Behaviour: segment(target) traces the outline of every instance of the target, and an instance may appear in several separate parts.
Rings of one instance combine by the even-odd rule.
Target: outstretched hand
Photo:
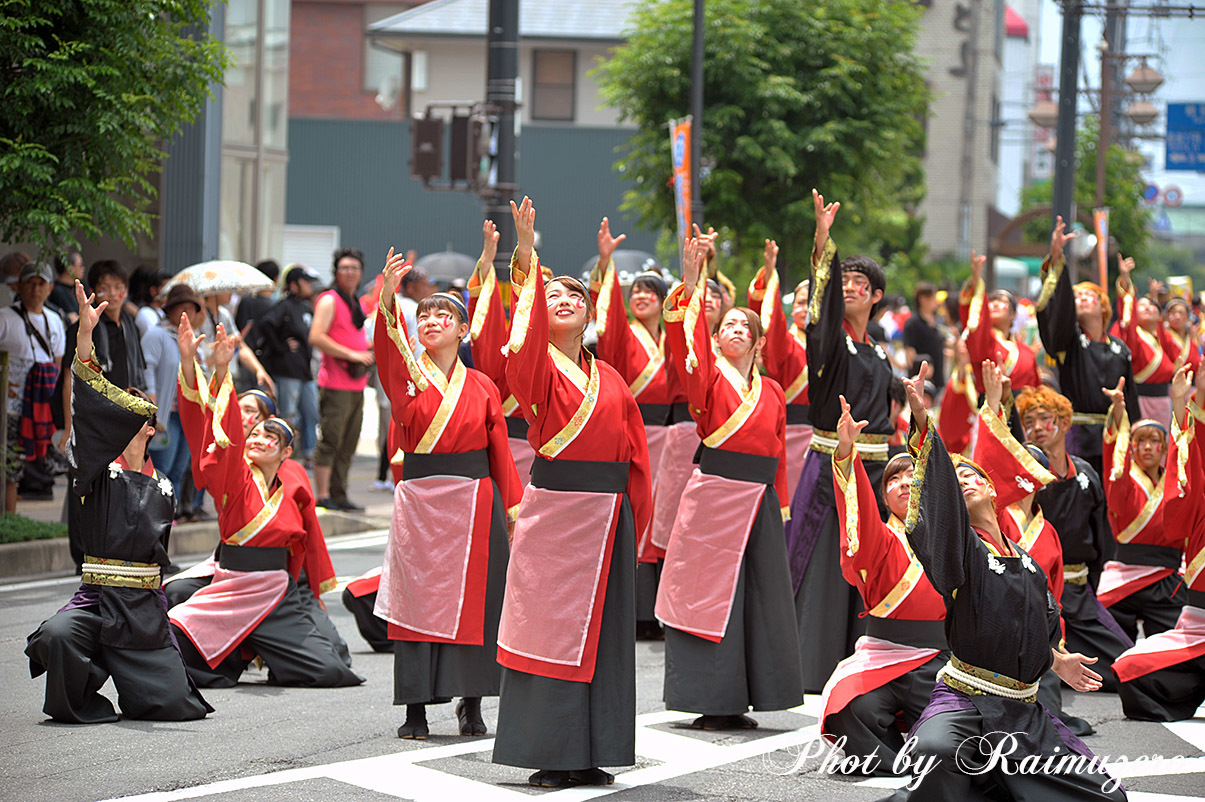
[[[986,255],[977,254],[973,249],[971,255],[971,277],[977,284],[982,278],[987,259]]]
[[[238,343],[237,335],[228,335],[223,324],[219,323],[216,328],[212,351],[215,367],[221,369],[226,369],[232,359]]]
[[[618,237],[612,236],[609,225],[609,219],[603,216],[597,236],[600,269],[604,268],[621,242],[626,239],[626,234],[620,234]]]
[[[817,252],[822,252],[827,241],[832,224],[840,207],[840,202],[834,202],[826,204],[823,196],[814,188],[812,191],[816,224],[815,243]]]
[[[1110,400],[1112,417],[1112,424],[1115,429],[1120,427],[1122,416],[1125,411],[1125,400],[1124,395],[1125,377],[1120,377],[1114,388],[1102,387],[1101,391]]]
[[[191,366],[195,360],[200,343],[205,339],[205,334],[196,334],[187,313],[181,311],[177,333],[177,340],[182,364]]]
[[[1194,394],[1194,373],[1190,364],[1186,363],[1176,370],[1171,383],[1169,394],[1173,402],[1177,401],[1184,402]]]
[[[929,374],[929,366],[927,361],[923,361],[916,376],[910,379],[903,379],[904,386],[912,417],[920,429],[924,424],[927,419],[927,411],[924,404],[924,384]]]
[[[514,201],[509,201],[516,230],[518,250],[522,252],[529,252],[534,248],[535,230],[535,210],[534,205],[527,195],[517,207]],[[526,269],[526,265],[521,266]]]
[[[487,268],[495,261],[500,234],[494,221],[488,219],[484,221],[482,230],[483,234],[483,246],[480,259],[483,268]]]
[[[1099,690],[1102,686],[1102,677],[1087,667],[1097,662],[1099,658],[1086,656],[1079,653],[1068,653],[1054,650],[1054,660],[1053,669],[1058,676],[1075,690],[1081,692],[1089,692]]]
[[[769,274],[776,269],[776,262],[779,251],[779,247],[774,240],[766,239],[765,242],[763,257],[763,262],[765,270],[765,277],[768,281]]]
[[[683,256],[683,276],[684,292],[687,298],[694,291],[706,261],[708,251],[705,245],[695,238],[687,238],[684,243]]]
[[[391,247],[387,255],[386,263],[382,271],[383,281],[381,292],[387,306],[386,308],[392,308],[393,299],[400,286],[403,277],[413,269],[413,264],[409,262],[405,254],[397,252]]]
[[[857,437],[868,424],[867,420],[855,421],[851,414],[851,409],[844,396],[840,394],[839,398],[842,411],[837,427],[837,434],[838,446],[836,450],[835,457],[840,460],[848,458],[852,452]]]
[[[983,360],[981,367],[983,381],[985,402],[993,413],[999,414],[1005,391],[1005,376],[997,364],[991,360]]]
[[[1125,278],[1129,278],[1136,265],[1135,260],[1131,257],[1123,257],[1119,252],[1118,257],[1118,268],[1121,275]]]
[[[1051,241],[1050,256],[1052,264],[1057,261],[1063,256],[1066,243],[1078,236],[1075,232],[1067,233],[1065,224],[1062,217],[1058,216],[1056,219],[1056,223],[1051,235]]]
[[[79,327],[81,333],[86,332],[90,334],[97,324],[103,311],[108,307],[109,301],[104,301],[94,308],[91,303],[95,300],[95,293],[86,296],[81,281],[75,280],[75,287],[76,298],[80,311]]]

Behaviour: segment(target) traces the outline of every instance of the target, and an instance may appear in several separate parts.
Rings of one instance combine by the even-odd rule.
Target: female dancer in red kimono
[[[1192,327],[1192,307],[1184,298],[1176,297],[1168,301],[1164,308],[1164,325],[1161,333],[1164,351],[1169,354],[1177,368],[1185,364],[1189,365],[1194,372],[1198,371],[1201,360],[1200,340],[1194,338]]]
[[[499,236],[494,221],[486,220],[483,225],[483,250],[468,284],[469,298],[468,308],[470,319],[470,345],[475,369],[484,373],[495,383],[500,395],[508,432],[509,446],[522,484],[528,483],[535,453],[528,441],[528,426],[515,396],[510,390],[506,371],[507,359],[506,351],[511,327],[508,305],[503,303],[502,288],[498,282],[493,265]],[[509,308],[513,309],[515,298],[512,293]]]
[[[485,374],[462,365],[457,349],[468,328],[468,314],[459,298],[441,292],[420,301],[417,310],[418,340],[425,350],[417,358],[410,347],[404,319],[395,312],[395,291],[412,265],[391,249],[387,258],[373,342],[382,381],[400,437],[403,480],[396,485],[394,511],[375,612],[389,623],[389,635],[395,642],[394,705],[407,704],[406,720],[397,733],[401,738],[424,739],[428,736],[425,705],[460,696],[456,709],[461,735],[483,735],[487,731],[480,710],[481,696],[497,694],[500,674],[496,658],[496,644],[508,557],[507,526],[518,506],[522,488],[509,451],[498,390]]]
[[[603,217],[598,234],[599,260],[591,274],[590,291],[597,308],[597,357],[613,366],[627,382],[643,416],[653,479],[653,512],[648,529],[638,534],[637,603],[637,638],[661,638],[661,629],[653,615],[660,567],[682,494],[693,467],[691,461],[699,443],[684,390],[668,355],[661,310],[669,289],[658,272],[639,273],[631,284],[630,303],[635,320],[629,323],[616,270],[610,256],[627,235],[611,236],[608,219]]]
[[[1192,718],[1205,699],[1205,411],[1189,398],[1194,377],[1188,365],[1183,365],[1174,376],[1170,389],[1173,411],[1172,440],[1168,457],[1165,518],[1176,521],[1179,530],[1187,533],[1185,550],[1187,601],[1174,628],[1144,639],[1117,658],[1112,667],[1120,681],[1118,691],[1126,717],[1140,720],[1171,721]],[[1195,374],[1196,400],[1205,399],[1205,374]]]
[[[987,294],[982,276],[987,257],[972,252],[971,275],[962,287],[959,299],[959,311],[963,331],[962,338],[966,343],[971,366],[974,372],[976,386],[981,392],[984,386],[981,365],[986,360],[992,361],[1009,378],[1014,394],[1029,386],[1039,386],[1041,382],[1037,367],[1034,349],[1011,334],[1017,311],[1017,298],[1011,293],[1000,288]]]
[[[621,375],[581,347],[582,333],[592,314],[588,289],[573,277],[555,277],[546,284],[533,248],[535,208],[526,197],[520,207],[512,206],[519,241],[511,267],[518,299],[508,345],[507,380],[529,425],[528,440],[537,455],[516,521],[498,638],[498,661],[503,665],[497,734],[492,757],[496,763],[540,769],[528,778],[532,786],[609,785],[615,778],[597,767],[635,763],[635,536],[647,526],[651,509],[648,453],[640,411]]]
[[[779,280],[776,268],[778,247],[774,241],[766,240],[763,266],[751,282],[748,293],[750,309],[759,314],[766,341],[762,356],[767,375],[780,384],[784,391],[786,402],[786,456],[787,494],[782,500],[788,505],[793,497],[812,438],[812,428],[809,417],[808,374],[805,329],[807,317],[808,281],[804,281],[795,287],[792,309],[792,320],[789,328],[781,306]]]
[[[785,514],[785,403],[781,387],[772,379],[763,379],[755,369],[756,352],[764,343],[758,315],[740,306],[724,313],[715,336],[720,354],[716,355],[702,309],[705,280],[702,270],[704,250],[690,239],[684,255],[684,278],[665,301],[667,338],[703,441],[698,464],[687,484],[667,550],[656,605],[657,618],[666,625],[665,702],[668,709],[702,713],[692,726],[702,729],[752,728],[758,724],[744,714],[749,710],[783,710],[803,703],[802,677],[782,522]]]
[[[1137,297],[1131,277],[1136,262],[1131,258],[1125,258],[1118,254],[1119,275],[1117,287],[1120,304],[1120,314],[1117,324],[1117,334],[1130,350],[1136,391],[1142,418],[1156,421],[1165,427],[1170,424],[1169,384],[1177,366],[1174,352],[1164,348],[1166,340],[1161,311],[1156,302],[1147,296]]]
[[[364,680],[349,669],[329,639],[321,633],[300,596],[295,579],[303,568],[316,595],[334,584],[334,572],[325,551],[312,541],[323,539],[313,506],[299,507],[280,474],[280,466],[291,454],[292,428],[276,417],[257,424],[246,439],[228,368],[236,343],[219,325],[214,343],[215,369],[210,388],[212,407],[207,407],[203,438],[192,450],[206,484],[222,502],[219,512],[220,543],[217,566],[211,582],[168,612],[191,675],[199,686],[233,686],[253,654],[269,666],[269,683],[329,688],[359,684]],[[182,361],[191,362],[198,338],[181,326]]]
[[[213,395],[208,384],[198,379],[203,377],[196,355],[200,339],[195,337],[190,323],[184,319],[178,339],[182,352],[177,393],[177,408],[187,443],[200,443],[204,438],[207,425],[207,413],[213,405]],[[170,607],[181,603],[213,580],[218,563],[217,550],[212,556],[166,580],[163,586]],[[319,596],[314,593],[304,572],[294,575],[302,601],[320,632],[332,643],[343,662],[350,667],[352,660],[348,646],[330,618]],[[302,511],[314,508],[316,502],[309,476],[300,462],[286,458],[277,472],[287,497]],[[275,400],[261,389],[251,389],[238,395],[238,405],[244,436],[249,437],[254,427],[276,414]],[[330,564],[325,538],[309,538],[297,548],[314,549],[314,565]],[[194,459],[191,467],[195,488],[205,488],[205,477],[201,474],[199,461]],[[320,587],[324,593],[335,585],[333,577]],[[223,498],[214,497],[215,510],[221,511]],[[303,566],[309,563],[303,558],[297,563]]]
[[[879,515],[876,495],[856,447],[856,438],[867,422],[854,420],[842,396],[842,414],[837,426],[837,445],[831,460],[840,529],[841,567],[845,579],[859,591],[867,609],[866,634],[856,641],[854,654],[839,663],[826,684],[822,695],[821,734],[842,747],[846,755],[875,756],[876,773],[889,774],[905,741],[897,723],[900,717],[909,728],[928,704],[938,671],[949,657],[944,630],[945,604],[930,583],[904,535],[913,471],[912,459],[905,453],[894,456],[884,468],[881,493],[891,514],[885,524]]]
[[[1104,481],[1109,522],[1117,544],[1113,559],[1105,563],[1097,589],[1098,599],[1133,641],[1137,638],[1137,620],[1143,619],[1143,633],[1147,636],[1173,628],[1187,599],[1179,569],[1183,556],[1184,532],[1178,525],[1166,529],[1164,521],[1167,476],[1163,464],[1169,434],[1162,423],[1147,418],[1131,425],[1125,409],[1122,387],[1123,378],[1116,388],[1104,391],[1113,403],[1104,435]]]

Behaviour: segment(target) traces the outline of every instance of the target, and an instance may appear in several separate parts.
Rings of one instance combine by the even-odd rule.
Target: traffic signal
[[[442,179],[443,173],[444,131],[445,121],[437,117],[413,117],[411,128],[411,156],[410,161],[411,177],[425,182]]]
[[[466,149],[468,180],[473,188],[492,187],[497,185],[497,168],[496,164],[498,152],[497,121],[485,115],[476,115],[471,118],[469,129],[468,147]]]

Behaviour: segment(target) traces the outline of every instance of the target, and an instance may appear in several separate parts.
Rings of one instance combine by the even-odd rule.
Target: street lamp
[[[1125,115],[1136,124],[1140,126],[1144,126],[1149,124],[1157,118],[1159,113],[1157,108],[1151,103],[1145,100],[1139,100],[1129,105],[1125,111]]]
[[[1059,106],[1052,100],[1046,99],[1038,102],[1027,114],[1028,119],[1039,128],[1052,129],[1057,123]]]
[[[1141,66],[1133,72],[1125,79],[1125,83],[1135,92],[1139,94],[1149,94],[1163,84],[1164,80],[1162,75],[1150,67],[1144,60]]]

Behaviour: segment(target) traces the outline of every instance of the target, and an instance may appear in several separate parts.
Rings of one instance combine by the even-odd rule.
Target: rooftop
[[[623,34],[631,11],[637,4],[636,0],[591,0],[587,2],[565,2],[561,0],[523,0],[520,7],[520,36],[525,39],[624,41]],[[486,37],[489,0],[433,0],[427,3],[385,19],[369,26],[368,32],[371,37],[380,39],[443,37],[471,37],[482,38]]]

